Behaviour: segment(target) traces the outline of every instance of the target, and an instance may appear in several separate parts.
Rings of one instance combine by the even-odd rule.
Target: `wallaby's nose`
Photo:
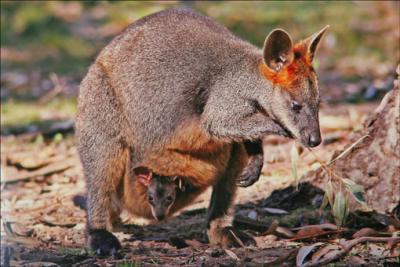
[[[308,143],[310,147],[314,147],[318,146],[321,142],[321,138],[319,133],[317,134],[310,134],[309,138]]]

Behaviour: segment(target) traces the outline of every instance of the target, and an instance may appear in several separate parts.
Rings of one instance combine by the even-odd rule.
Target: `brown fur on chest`
[[[155,172],[167,176],[179,176],[186,177],[190,183],[197,187],[207,187],[214,184],[218,178],[222,175],[226,168],[229,158],[231,150],[231,144],[213,140],[201,129],[197,120],[195,120],[176,131],[174,136],[163,149],[156,150],[149,154],[144,164]]]
[[[137,180],[131,174],[127,173],[124,178],[123,185],[123,193],[122,197],[123,207],[132,215],[149,219],[153,218],[148,200],[147,199],[147,188]]]

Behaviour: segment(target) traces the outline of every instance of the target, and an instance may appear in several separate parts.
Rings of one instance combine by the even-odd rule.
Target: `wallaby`
[[[234,36],[228,29],[209,18],[187,9],[171,9],[152,14],[133,23],[103,49],[91,67],[81,84],[76,125],[78,148],[87,184],[88,245],[96,251],[107,254],[120,248],[119,240],[111,233],[114,219],[118,217],[121,205],[131,190],[125,186],[134,169],[139,166],[146,166],[154,172],[167,176],[182,176],[200,192],[209,186],[213,187],[207,219],[207,233],[210,243],[225,246],[238,245],[237,237],[245,244],[255,244],[250,236],[232,228],[232,204],[238,183],[246,186],[258,179],[251,175],[241,175],[246,167],[259,168],[262,157],[261,138],[269,134],[285,135],[299,140],[304,146],[313,147],[321,143],[318,115],[319,101],[317,78],[312,62],[316,49],[327,27],[308,38],[295,44],[287,32],[280,29],[274,30],[267,36],[262,50]],[[182,205],[191,204],[189,200]]]

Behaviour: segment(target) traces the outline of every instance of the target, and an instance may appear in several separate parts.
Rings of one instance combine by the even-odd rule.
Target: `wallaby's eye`
[[[301,108],[302,110],[302,105],[300,104],[296,101],[292,101],[291,106],[292,110],[296,112],[300,112]]]
[[[148,196],[148,200],[150,203],[153,202],[153,197],[152,196]]]

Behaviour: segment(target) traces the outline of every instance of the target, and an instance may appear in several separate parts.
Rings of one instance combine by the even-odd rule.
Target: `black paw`
[[[241,187],[248,187],[252,185],[259,180],[259,179],[261,172],[259,171],[254,172],[252,171],[248,171],[250,172],[245,172],[239,177],[237,181],[237,185]]]
[[[234,247],[249,246],[251,245],[256,246],[256,242],[252,236],[242,231],[235,229],[232,227],[226,227],[222,229],[222,236],[223,234],[222,242],[222,246],[227,247]]]
[[[260,176],[264,161],[262,152],[260,155],[260,153],[258,154],[250,157],[249,160],[248,165],[244,168],[237,181],[237,185],[241,187],[247,187],[252,185],[257,181],[258,181]]]
[[[90,249],[94,251],[98,256],[117,256],[117,251],[122,248],[121,247],[120,243],[117,238],[117,237],[108,231],[103,229],[97,229],[93,230],[89,230],[89,238],[88,236],[89,245]]]

